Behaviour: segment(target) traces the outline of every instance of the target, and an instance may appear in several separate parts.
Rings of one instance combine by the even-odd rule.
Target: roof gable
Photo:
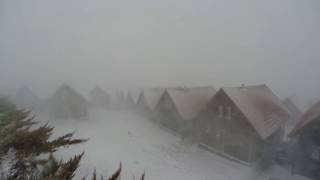
[[[291,114],[292,117],[295,118],[301,118],[302,114],[302,113],[298,107],[296,105],[290,98],[286,98],[283,102],[283,103]]]
[[[146,105],[152,110],[154,110],[160,99],[165,91],[163,88],[153,88],[151,89],[143,90],[141,94],[140,95],[141,98],[143,96],[145,100]]]
[[[293,130],[290,134],[291,135],[297,134],[298,133],[302,130],[308,125],[319,118],[320,118],[320,101],[314,105],[303,115],[301,119],[297,124]]]
[[[91,98],[99,97],[102,98],[100,97],[105,98],[110,98],[108,93],[102,89],[98,86],[97,86],[93,89],[92,89],[91,93],[90,91]]]
[[[15,99],[15,104],[16,102],[19,106],[20,105],[25,108],[29,106],[34,106],[38,105],[41,101],[41,100],[31,89],[26,86],[25,86],[21,88],[16,92]]]
[[[51,103],[57,104],[56,103],[60,104],[69,103],[78,104],[82,104],[86,106],[90,106],[90,103],[82,96],[76,91],[69,86],[65,84],[58,89],[56,91],[52,97],[51,96],[51,100],[50,98]]]
[[[184,119],[188,120],[194,118],[197,114],[206,109],[207,105],[211,98],[215,95],[216,91],[213,87],[194,87],[192,88],[171,88],[167,89],[167,92],[174,103],[178,112],[181,116]]]
[[[224,91],[239,109],[252,125],[263,140],[268,137],[278,130],[283,123],[290,118],[289,113],[280,100],[266,85],[260,85],[256,86],[236,87],[223,88],[220,90]]]

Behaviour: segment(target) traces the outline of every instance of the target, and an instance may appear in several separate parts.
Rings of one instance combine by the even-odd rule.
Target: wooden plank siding
[[[231,156],[243,162],[252,163],[258,159],[260,155],[264,153],[263,149],[270,147],[275,147],[281,140],[282,126],[289,116],[285,108],[281,103],[280,99],[276,97],[268,87],[264,85],[259,85],[257,86],[249,86],[226,88],[220,89],[207,105],[207,110],[201,113],[193,122],[194,131],[200,142],[213,148],[218,152],[226,156]]]
[[[177,109],[174,103],[170,97],[169,93],[166,90],[160,99],[158,104],[156,108],[155,109],[155,119],[157,122],[165,127],[170,129],[176,132],[180,132],[181,131],[182,123],[182,118],[179,114]]]
[[[259,143],[259,139],[257,134],[252,126],[251,126],[243,115],[230,99],[223,91],[219,91],[217,95],[215,96],[213,101],[208,105],[208,110],[203,113],[194,120],[194,126],[198,135],[203,143],[213,147],[220,152],[233,156],[237,158],[242,161],[248,162],[252,162],[255,158],[257,153],[257,144]]]
[[[295,157],[293,168],[293,173],[298,174],[304,175],[304,176],[315,179],[319,179],[320,177],[320,121],[319,123],[320,119],[319,117],[318,119],[311,123],[307,126],[301,131],[299,136],[298,139],[297,149],[294,157]]]

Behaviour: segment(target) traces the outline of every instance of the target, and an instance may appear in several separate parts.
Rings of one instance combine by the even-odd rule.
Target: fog
[[[15,0],[0,0],[0,87],[2,92],[11,92],[22,85],[27,85],[42,97],[49,96],[61,83],[66,82],[86,93],[96,84],[106,87],[129,87],[191,85],[213,85],[218,88],[224,86],[238,86],[242,84],[268,84],[280,97],[296,96],[306,104],[317,101],[320,97],[319,92],[320,86],[318,82],[320,61],[320,20],[320,2],[316,0],[272,0],[266,1],[240,0],[163,0],[159,1],[151,0],[90,0],[49,1],[39,0],[19,1]]]

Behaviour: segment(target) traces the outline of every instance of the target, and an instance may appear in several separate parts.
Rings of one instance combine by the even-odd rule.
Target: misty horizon
[[[85,1],[34,1],[22,2],[5,0],[0,3],[0,76],[2,92],[12,93],[22,86],[27,85],[41,97],[49,97],[64,81],[85,94],[97,84],[103,88],[113,87],[188,86],[201,86],[212,85],[216,88],[231,86],[266,84],[282,98],[294,96],[307,105],[320,99],[320,87],[315,78],[319,76],[320,54],[318,48],[320,44],[319,2],[291,0],[260,2],[246,0],[242,1],[193,1],[144,1],[102,1],[96,0],[89,3]]]

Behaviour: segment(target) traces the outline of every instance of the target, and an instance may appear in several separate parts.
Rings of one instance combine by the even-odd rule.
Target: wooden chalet
[[[260,85],[256,86],[248,86],[224,88],[219,90],[209,103],[206,111],[197,117],[195,124],[195,131],[199,133],[199,137],[203,145],[210,149],[223,155],[245,163],[250,163],[256,160],[261,149],[267,142],[272,143],[277,143],[274,141],[280,141],[282,127],[289,118],[289,114],[279,98],[265,85]]]
[[[155,110],[156,116],[156,120],[162,125],[178,133],[182,133],[191,129],[192,125],[192,121],[200,112],[205,110],[206,106],[209,101],[214,95],[217,91],[212,87],[195,87],[191,88],[170,88],[166,89],[159,102]]]
[[[141,92],[136,105],[136,109],[138,113],[144,116],[149,118],[153,118],[154,116],[154,112],[155,108],[157,105],[165,90],[162,88],[149,88],[151,89],[146,89]]]
[[[291,137],[296,137],[297,142],[294,155],[294,161],[292,169],[293,173],[303,175],[312,179],[316,180],[320,179],[320,102],[318,102],[306,112],[290,134]]]

